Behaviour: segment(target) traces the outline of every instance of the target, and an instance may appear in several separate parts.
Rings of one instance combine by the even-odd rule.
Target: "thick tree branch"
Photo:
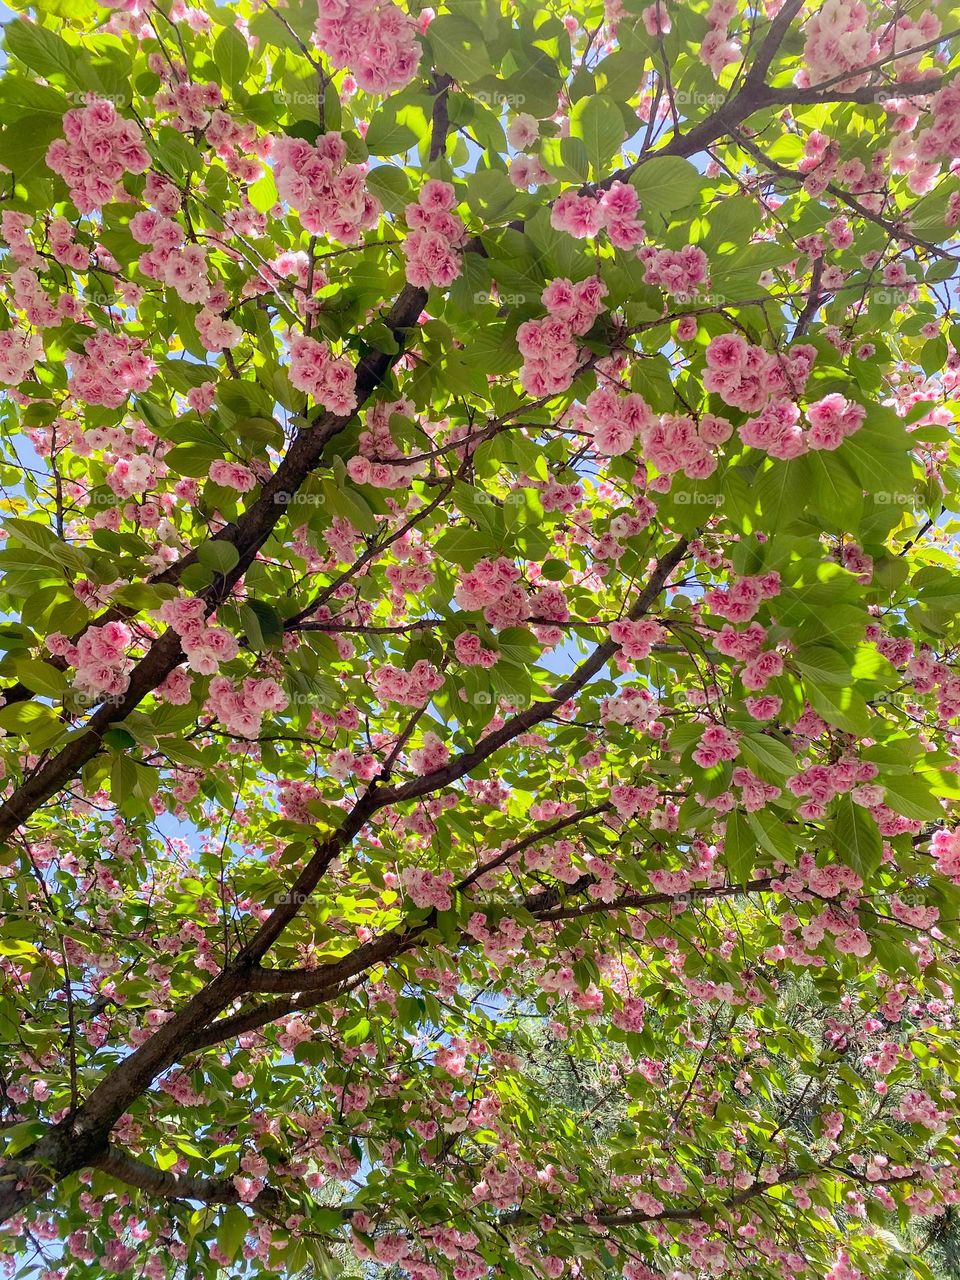
[[[111,1143],[103,1154],[94,1163],[94,1167],[111,1177],[146,1193],[155,1199],[197,1201],[209,1205],[227,1205],[240,1203],[240,1197],[232,1181],[228,1179],[194,1178],[179,1176],[144,1163]],[[271,1187],[265,1187],[254,1200],[249,1202],[249,1209],[274,1218],[283,1211],[284,1197],[280,1191]]]

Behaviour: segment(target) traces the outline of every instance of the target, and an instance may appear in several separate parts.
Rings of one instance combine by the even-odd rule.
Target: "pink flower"
[[[416,38],[417,28],[412,18],[391,0],[323,0],[315,29],[315,42],[327,55],[335,68],[349,67],[361,89],[371,94],[385,94],[402,89],[414,78],[421,56],[421,47]]]
[[[150,163],[137,122],[119,117],[111,101],[95,100],[84,107],[67,111],[63,118],[64,138],[51,141],[46,153],[46,165],[62,177],[69,187],[71,199],[81,214],[89,214],[116,197],[124,173],[144,173]]]

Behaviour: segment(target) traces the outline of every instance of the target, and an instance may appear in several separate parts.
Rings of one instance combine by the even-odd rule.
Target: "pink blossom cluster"
[[[620,817],[626,819],[651,812],[658,802],[658,790],[656,784],[648,784],[643,787],[638,787],[627,784],[615,784],[610,791],[610,800]]]
[[[960,832],[941,829],[935,832],[931,844],[931,853],[936,862],[938,873],[956,884],[960,884]]]
[[[587,333],[604,307],[602,300],[608,290],[599,277],[590,277],[575,284],[568,279],[562,278],[553,281],[542,291],[541,300],[549,313],[545,319],[524,321],[517,331],[518,348],[525,359],[519,374],[524,389],[532,396],[539,397],[565,390],[572,383],[578,364],[578,349],[574,339]]]
[[[766,783],[746,768],[741,767],[733,769],[732,776],[732,783],[741,789],[741,802],[743,809],[747,812],[756,812],[781,795],[781,789],[775,785]]]
[[[409,756],[411,768],[418,776],[425,776],[444,766],[450,759],[450,750],[435,733],[429,731],[424,734],[421,746],[411,751]]]
[[[144,146],[138,124],[119,116],[111,101],[96,100],[83,107],[68,110],[63,117],[64,138],[52,141],[46,151],[46,165],[63,177],[70,189],[71,199],[81,214],[89,214],[115,198],[124,172],[141,174],[150,166],[150,158]]]
[[[153,209],[144,209],[135,214],[129,224],[130,234],[137,243],[149,246],[149,250],[138,259],[138,268],[147,276],[169,285],[186,301],[193,303],[205,303],[213,292],[205,277],[206,255],[203,247],[195,243],[185,245],[186,232],[173,218]]]
[[[76,301],[71,294],[60,294],[57,307],[52,304],[46,291],[34,271],[26,267],[19,267],[10,277],[16,306],[24,312],[28,322],[38,328],[46,328],[57,324],[64,315],[79,319],[78,313],[71,316],[72,306]],[[64,307],[64,303],[72,304],[69,310]]]
[[[797,810],[805,820],[816,820],[823,817],[830,802],[838,795],[853,792],[855,788],[866,790],[865,784],[870,783],[877,775],[877,766],[871,762],[846,757],[829,764],[816,764],[793,776],[787,782],[788,788],[793,795],[804,800]],[[876,800],[875,796],[869,795],[861,798]]]
[[[173,126],[187,133],[195,129],[203,129],[211,122],[211,113],[222,104],[221,88],[214,81],[196,82],[183,80],[170,83],[159,90],[154,97],[154,105],[158,112],[168,113],[177,116]]]
[[[544,167],[539,157],[535,155],[518,155],[511,159],[508,173],[511,183],[516,187],[521,189],[548,184],[554,181],[553,175]]]
[[[484,647],[479,636],[470,632],[461,632],[454,638],[454,649],[457,660],[466,666],[479,666],[485,668],[491,668],[497,663],[499,654]]]
[[[234,463],[224,460],[215,460],[210,464],[209,477],[213,483],[240,493],[252,491],[256,484],[256,476],[251,469],[241,464]]]
[[[131,452],[123,456],[113,456],[112,463],[106,477],[106,483],[112,491],[120,497],[127,498],[143,493],[155,487],[159,480],[166,476],[168,468],[165,462],[151,453],[145,452]]]
[[[414,78],[421,56],[421,47],[416,39],[416,25],[393,0],[320,0],[320,14],[315,27],[314,38],[317,45],[328,57],[335,68],[349,67],[359,87],[368,93],[381,94],[403,89]]]
[[[391,420],[395,415],[411,419],[415,414],[413,401],[403,398],[395,401],[378,400],[366,414],[365,428],[358,437],[358,453],[346,463],[348,475],[357,484],[369,484],[383,489],[407,488],[412,478],[424,470],[426,463],[422,460],[409,465],[381,459],[399,459],[402,454],[392,435]]]
[[[710,69],[714,76],[718,77],[725,66],[740,59],[741,51],[739,43],[728,36],[728,26],[737,13],[737,0],[713,0],[705,16],[711,26],[701,42],[699,53],[701,59]]]
[[[422,909],[431,907],[438,911],[446,911],[452,907],[452,897],[450,890],[453,880],[453,872],[446,868],[437,875],[421,867],[407,867],[402,870],[400,878],[405,891],[417,907]]]
[[[797,345],[782,353],[770,353],[758,346],[750,345],[740,334],[724,334],[711,339],[706,352],[707,367],[703,379],[704,389],[718,394],[725,403],[749,413],[759,411],[774,396],[797,396],[803,391],[816,357],[816,349],[808,344]]]
[[[208,351],[219,351],[235,347],[240,341],[243,335],[241,327],[206,307],[202,307],[195,317],[195,323],[200,341]]]
[[[51,219],[49,230],[50,251],[57,262],[74,270],[83,271],[90,265],[90,253],[83,245],[76,242],[74,235],[74,229],[68,219],[61,217]]]
[[[380,203],[366,190],[365,171],[361,166],[346,163],[347,149],[340,132],[333,131],[319,136],[314,146],[300,138],[283,134],[274,141],[273,152],[274,175],[279,196],[298,212],[302,226],[311,233],[330,236],[345,244],[357,243],[362,231],[376,225],[381,211]]]
[[[27,214],[9,209],[4,209],[0,215],[0,234],[6,242],[15,261],[24,266],[38,266],[43,262],[29,235],[34,220]]]
[[[140,345],[127,336],[100,330],[85,341],[83,353],[70,353],[67,357],[69,370],[68,389],[73,397],[92,405],[100,405],[113,409],[123,405],[131,393],[143,393],[149,390],[157,366]]]
[[[859,430],[865,420],[866,410],[860,404],[848,400],[840,393],[832,393],[807,406],[806,415],[811,425],[805,439],[810,449],[835,450],[845,439]]]
[[[350,415],[356,407],[356,370],[346,358],[332,356],[327,345],[305,335],[291,335],[289,339],[290,365],[289,373],[291,384],[297,389],[305,393],[326,410],[342,416]]]
[[[693,760],[702,768],[711,769],[721,762],[733,760],[739,753],[740,748],[736,737],[733,732],[721,725],[710,725],[703,732],[693,753]]]
[[[611,723],[622,725],[657,736],[663,732],[663,725],[658,718],[661,712],[661,705],[646,689],[629,686],[622,689],[615,695],[604,699],[601,705],[601,720],[604,725]]]
[[[574,424],[592,435],[594,448],[598,454],[609,457],[622,455],[631,449],[637,436],[654,425],[655,418],[648,404],[636,393],[618,393],[608,387],[599,387],[589,395],[582,409],[575,409],[570,416]]]
[[[243,738],[254,738],[259,734],[263,715],[269,711],[281,711],[288,705],[288,698],[278,683],[271,678],[259,679],[246,677],[238,689],[228,677],[216,676],[211,680],[204,710],[218,718],[226,730]]]
[[[452,211],[458,198],[452,184],[430,178],[420,189],[417,202],[406,204],[404,214],[409,231],[401,246],[406,262],[406,280],[411,284],[424,289],[433,286],[446,287],[461,274],[461,260],[457,252],[466,238],[466,229],[460,217]]]
[[[951,1118],[951,1111],[938,1109],[936,1102],[925,1092],[918,1090],[908,1090],[900,1104],[892,1109],[891,1115],[907,1124],[919,1124],[933,1132],[942,1132]]]
[[[746,661],[757,656],[761,650],[767,634],[766,629],[757,622],[751,622],[747,627],[739,631],[727,623],[713,636],[713,643],[717,650],[727,656]]]
[[[387,663],[372,672],[371,681],[375,694],[381,702],[392,702],[403,706],[421,707],[426,705],[432,694],[443,686],[444,677],[428,660],[420,658],[408,672]]]
[[[704,479],[713,474],[718,464],[712,448],[725,442],[732,433],[732,425],[724,418],[707,412],[697,421],[687,415],[663,414],[641,432],[644,458],[665,476],[681,472],[690,479]]]
[[[693,295],[709,285],[708,261],[705,253],[699,247],[687,244],[680,250],[656,249],[651,246],[643,247],[637,255],[645,268],[644,280],[647,284],[660,287],[667,292],[681,298]]]
[[[231,631],[208,623],[204,601],[196,597],[166,600],[158,612],[159,618],[172,628],[179,636],[189,669],[201,675],[214,675],[221,665],[235,657],[239,650],[239,644]]]
[[[12,328],[0,331],[0,382],[13,387],[24,381],[31,372],[36,361],[43,358],[44,354],[43,342],[39,334],[28,334],[25,330]]]
[[[776,597],[780,593],[781,585],[779,574],[775,571],[763,575],[745,576],[738,579],[728,587],[714,587],[704,594],[704,603],[712,613],[731,622],[748,622],[755,614],[764,600]]]
[[[751,691],[761,691],[771,680],[780,676],[783,671],[783,658],[776,650],[766,650],[755,657],[745,665],[740,674],[741,681],[745,689]]]
[[[930,104],[930,124],[917,135],[914,151],[917,161],[922,165],[932,170],[931,179],[939,172],[939,160],[952,161],[960,154],[960,86],[953,80],[932,97]],[[911,189],[920,190],[930,189],[925,185],[916,188],[911,182]]]
[[[493,925],[489,925],[482,913],[474,912],[469,918],[466,929],[482,946],[485,957],[499,967],[522,950],[525,934],[523,927],[519,922],[505,917]]]
[[[779,460],[787,460],[797,457],[810,450],[835,450],[851,435],[860,429],[866,416],[864,407],[847,399],[839,393],[832,393],[810,404],[806,412],[810,427],[804,432],[800,422],[800,411],[791,400],[774,399],[754,418],[747,421],[737,430],[744,444],[765,450],[770,456]]]
[[[629,996],[624,999],[622,1008],[615,1011],[611,1020],[613,1025],[624,1031],[638,1033],[643,1032],[646,1008],[644,1000],[640,997]]]
[[[75,645],[59,632],[46,637],[46,646],[51,653],[64,659],[76,668],[75,687],[79,692],[92,696],[119,696],[125,692],[129,683],[129,674],[135,662],[126,655],[132,640],[130,628],[121,622],[112,622],[99,626],[89,627],[80,637]]]
[[[509,627],[517,625],[529,616],[530,602],[528,594],[520,583],[521,572],[511,560],[503,557],[496,560],[483,559],[472,569],[464,573],[455,589],[455,600],[465,610],[482,609],[485,622],[494,627]]]
[[[551,475],[541,491],[541,501],[545,511],[559,511],[565,514],[572,514],[578,507],[584,498],[584,488],[577,480],[567,484],[559,483],[555,476]]]
[[[561,194],[551,207],[551,226],[556,230],[565,232],[578,239],[593,237],[605,228],[613,247],[627,250],[634,249],[644,239],[645,227],[639,216],[639,200],[635,189],[630,185],[617,181],[599,197],[568,191]]]
[[[619,645],[621,653],[631,662],[641,662],[648,658],[655,644],[662,642],[666,638],[667,632],[659,623],[651,619],[640,619],[636,621],[618,621],[610,624],[608,630],[611,639]]]
[[[870,11],[864,0],[824,0],[823,4],[808,20],[805,27],[806,37],[802,57],[805,66],[797,81],[806,87],[831,80],[845,72],[854,73],[837,87],[844,89],[853,88],[867,80],[861,70],[877,60],[877,37],[869,28]]]

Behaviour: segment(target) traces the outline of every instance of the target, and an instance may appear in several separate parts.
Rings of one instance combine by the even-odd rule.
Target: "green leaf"
[[[760,845],[775,858],[781,859],[789,864],[796,862],[797,850],[795,837],[780,816],[773,809],[767,808],[747,814],[747,820]]]
[[[618,152],[624,140],[625,130],[623,117],[617,105],[609,99],[601,96],[591,96],[582,99],[575,104],[570,113],[570,128],[572,137],[582,140],[587,158],[597,177],[602,176],[610,161]]]
[[[739,810],[734,810],[729,813],[725,826],[724,841],[724,859],[730,881],[736,885],[747,881],[755,864],[756,848],[757,842],[746,820]]]
[[[477,169],[467,177],[468,202],[472,210],[488,225],[503,220],[516,205],[519,194],[504,171],[497,169]]]
[[[848,794],[839,799],[837,813],[832,826],[833,841],[838,855],[845,864],[851,867],[867,885],[881,864],[883,841],[875,820],[865,809],[855,803]]]
[[[859,737],[869,736],[872,727],[870,713],[864,698],[854,689],[826,685],[808,678],[804,683],[804,690],[814,710],[828,723]]]
[[[372,168],[367,176],[366,185],[371,194],[375,196],[387,212],[397,214],[410,200],[410,180],[402,169],[385,163]]]
[[[217,1234],[217,1244],[227,1258],[232,1261],[236,1256],[240,1249],[250,1225],[250,1220],[245,1212],[238,1206],[234,1205],[229,1207],[224,1211]]]
[[[851,663],[837,651],[821,645],[805,645],[796,649],[795,665],[804,677],[821,685],[848,686],[851,680]]]
[[[365,138],[365,143],[370,154],[377,156],[391,156],[402,155],[417,143],[418,135],[410,125],[402,122],[387,107],[383,107],[371,117]]]
[[[210,540],[201,544],[197,551],[197,560],[205,567],[221,574],[229,573],[239,562],[240,557],[236,548],[232,543],[222,540]]]
[[[918,774],[897,774],[889,775],[882,773],[877,780],[885,787],[885,803],[895,812],[907,818],[922,822],[942,821],[944,817],[943,805],[931,791],[923,776]]]
[[[640,166],[630,179],[640,198],[643,210],[647,215],[668,213],[692,203],[699,192],[702,180],[695,167],[687,160],[677,157],[652,155]]]
[[[42,696],[60,698],[67,688],[67,682],[62,672],[43,661],[30,659],[18,659],[13,663],[17,678],[25,687]]]
[[[782,739],[761,733],[743,735],[741,742],[741,749],[748,763],[758,762],[763,768],[780,777],[788,777],[797,772],[797,760],[792,750]]]
[[[215,62],[227,83],[236,88],[240,87],[249,63],[249,51],[246,40],[235,26],[227,26],[220,34],[214,43],[213,54]]]
[[[37,521],[20,518],[9,518],[3,523],[14,538],[39,556],[48,563],[76,572],[84,570],[86,565],[84,553],[62,541],[49,527]]]
[[[467,569],[473,568],[479,560],[487,557],[496,558],[499,553],[499,547],[491,535],[472,529],[463,529],[455,528],[443,534],[436,544],[435,549],[437,555],[443,559]]]
[[[69,45],[56,33],[25,18],[17,18],[8,23],[5,29],[5,43],[7,50],[33,71],[45,78],[61,75],[80,87],[94,87],[85,85],[80,72],[80,55],[77,49]]]
[[[283,621],[279,613],[270,605],[262,601],[250,598],[240,608],[241,620],[247,640],[253,650],[262,651],[275,646],[283,641]]]
[[[490,73],[493,69],[489,53],[479,28],[468,18],[454,14],[443,14],[433,20],[428,29],[429,43],[434,52],[434,65],[438,71],[449,73],[458,83],[469,84]]]
[[[137,767],[135,762],[128,754],[120,753],[115,756],[111,764],[110,776],[111,784],[111,795],[115,802],[119,803],[135,794],[137,779]]]
[[[247,196],[254,208],[261,212],[267,212],[278,203],[279,197],[273,173],[269,168],[265,167],[262,176],[247,189]]]

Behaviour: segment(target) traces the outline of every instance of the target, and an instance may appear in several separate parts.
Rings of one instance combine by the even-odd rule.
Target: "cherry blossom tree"
[[[949,0],[437,0],[233,0],[44,0],[8,21],[0,93],[2,508],[0,663],[0,1246],[11,1274],[79,1278],[397,1274],[414,1280],[930,1277],[920,1240],[960,1202],[960,625],[957,268],[960,256],[960,5]]]

